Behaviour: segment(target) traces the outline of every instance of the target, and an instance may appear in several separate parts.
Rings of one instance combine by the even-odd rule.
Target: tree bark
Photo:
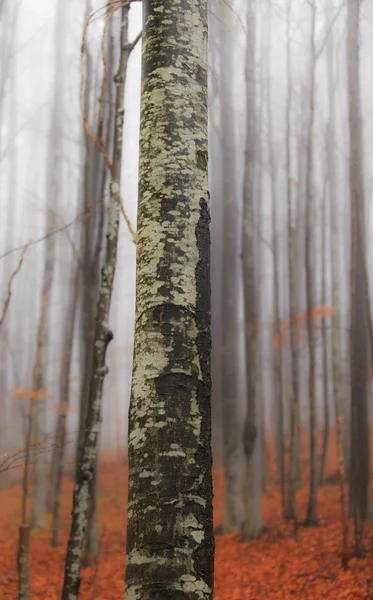
[[[113,336],[108,327],[109,314],[116,264],[121,202],[120,195],[121,168],[124,114],[123,106],[128,59],[132,48],[127,43],[128,19],[129,6],[122,7],[122,21],[120,41],[120,58],[118,72],[116,76],[116,95],[114,140],[107,227],[106,232],[106,253],[102,271],[96,310],[96,320],[93,353],[92,374],[88,394],[86,424],[84,439],[79,455],[79,461],[73,499],[72,520],[66,558],[62,600],[77,600],[79,593],[83,542],[87,526],[91,488],[97,461],[97,441],[100,428],[103,384],[107,369],[105,362],[107,347]]]
[[[182,0],[181,5],[172,0],[146,0],[143,5],[143,71],[140,140],[139,198],[137,248],[137,297],[134,358],[129,424],[128,460],[129,468],[126,586],[125,599],[172,598],[176,600],[210,600],[213,595],[213,571],[214,549],[212,515],[210,334],[210,223],[207,166],[207,0]]]

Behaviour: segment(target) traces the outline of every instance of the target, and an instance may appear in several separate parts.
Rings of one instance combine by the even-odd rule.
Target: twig
[[[52,236],[56,234],[64,231],[68,228],[75,224],[80,218],[89,216],[89,213],[84,212],[80,214],[71,221],[61,227],[50,232],[39,238],[33,239],[26,244],[13,248],[0,255],[0,260],[8,256],[13,253],[23,249],[27,247],[27,248],[45,240]]]
[[[31,239],[28,244],[24,247],[21,254],[20,259],[16,268],[11,275],[8,282],[7,291],[7,297],[4,303],[3,311],[0,320],[0,331],[3,324],[8,310],[11,298],[12,292],[12,285],[14,279],[21,269],[25,254],[30,245]]]

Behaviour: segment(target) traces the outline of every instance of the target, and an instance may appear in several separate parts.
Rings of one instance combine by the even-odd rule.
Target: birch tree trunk
[[[84,231],[83,240],[82,280],[83,285],[82,304],[83,308],[82,331],[82,364],[83,384],[81,392],[76,468],[79,464],[79,453],[84,441],[88,404],[89,388],[92,376],[96,310],[99,290],[106,207],[105,197],[107,189],[108,170],[105,166],[104,157],[83,128],[83,133],[85,141],[85,158],[83,199],[84,211],[89,214]],[[106,149],[110,148],[113,126],[112,92],[114,72],[114,45],[112,31],[114,18],[108,25],[108,46],[107,59],[108,71],[107,75],[108,83],[105,92],[102,123],[98,122],[96,128],[96,139],[104,138]],[[97,514],[98,464],[96,463],[90,485],[88,521],[87,525],[84,564],[89,564],[97,558],[99,550]],[[101,82],[95,81],[92,69],[92,57],[87,49],[86,54],[86,78],[87,82],[84,101],[85,115],[89,116],[90,100],[92,89],[97,90]],[[87,1],[85,20],[92,11],[91,1]],[[96,106],[91,115],[98,121]],[[127,36],[127,24],[124,32]],[[125,43],[129,42],[125,36]]]
[[[239,234],[238,219],[238,195],[236,166],[237,162],[236,149],[233,90],[232,77],[234,70],[234,49],[233,32],[235,16],[227,2],[221,4],[221,20],[223,24],[221,31],[221,53],[220,57],[221,71],[221,126],[222,148],[223,232],[222,244],[223,248],[222,309],[223,326],[222,337],[222,375],[223,379],[222,418],[223,463],[224,477],[224,495],[222,531],[225,533],[240,532],[242,523],[242,493],[241,476],[242,472],[241,427],[238,411],[239,401],[238,376],[239,369],[238,342],[238,238]]]
[[[54,72],[55,76],[52,103],[51,123],[49,131],[46,188],[46,234],[52,230],[55,222],[54,213],[55,208],[58,204],[62,159],[61,147],[62,143],[63,101],[64,77],[64,70],[66,6],[65,0],[58,0],[55,25],[56,48]],[[33,442],[42,446],[46,441],[46,396],[47,380],[50,308],[54,268],[56,239],[54,235],[47,237],[45,244],[45,258],[39,327],[41,332],[38,337],[36,353],[38,360],[36,367],[35,387],[33,391],[37,394],[33,404]],[[46,462],[46,452],[38,452],[35,457],[32,475],[32,494],[31,527],[44,527],[47,499]]]
[[[125,600],[160,598],[200,600],[212,598],[214,548],[212,519],[210,333],[210,222],[207,165],[207,0],[146,0],[143,4],[143,69],[140,141],[139,201],[137,245],[137,298],[134,358],[128,444],[129,478],[126,583]]]
[[[315,336],[313,324],[314,292],[313,267],[312,223],[313,205],[313,133],[315,98],[315,68],[316,64],[315,37],[316,8],[315,0],[312,0],[311,7],[312,14],[311,19],[311,43],[310,66],[310,104],[306,145],[306,213],[305,252],[307,325],[309,352],[309,396],[310,418],[309,426],[310,438],[310,480],[309,497],[305,524],[311,526],[318,524],[317,513],[317,489],[318,485],[317,474],[317,447],[316,414],[315,367],[316,354],[315,349]]]
[[[116,85],[115,123],[113,153],[106,237],[106,252],[102,272],[96,310],[96,320],[93,350],[92,372],[87,399],[87,409],[85,433],[79,454],[79,460],[73,498],[72,520],[65,564],[64,583],[62,593],[62,600],[77,600],[79,593],[83,543],[86,530],[90,503],[91,484],[96,466],[97,456],[97,441],[100,427],[103,383],[107,370],[105,362],[107,347],[113,336],[108,326],[111,299],[116,265],[120,212],[120,193],[124,111],[123,107],[128,58],[132,48],[127,43],[128,14],[129,8],[127,4],[122,9],[122,16],[120,42],[120,58],[118,72],[115,77]]]
[[[247,37],[245,79],[246,77],[246,131],[242,234],[243,262],[244,311],[245,325],[245,346],[247,394],[247,413],[244,431],[244,446],[246,462],[245,507],[245,517],[243,527],[243,539],[248,540],[258,538],[263,528],[261,500],[262,486],[262,475],[261,452],[262,432],[261,413],[259,404],[258,385],[259,366],[257,284],[255,257],[255,183],[256,141],[255,54],[256,32],[256,7],[255,0],[249,0],[247,8],[247,19],[246,23]]]
[[[366,392],[368,368],[368,325],[367,304],[365,294],[364,257],[363,253],[365,248],[363,230],[364,217],[363,162],[360,112],[359,39],[360,0],[349,0],[347,20],[347,49],[350,149],[350,186],[351,220],[351,334],[350,342],[351,380],[351,474],[350,501],[355,530],[355,548],[357,556],[362,556],[364,549],[362,534],[363,523],[367,516],[369,485],[369,469],[370,465],[369,446],[369,430]]]

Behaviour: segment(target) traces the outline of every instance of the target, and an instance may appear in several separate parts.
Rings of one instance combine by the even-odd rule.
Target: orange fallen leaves
[[[282,600],[286,599],[305,600],[367,600],[373,597],[373,524],[367,523],[364,531],[367,553],[365,559],[352,558],[353,546],[349,548],[351,554],[349,571],[341,570],[341,529],[338,485],[329,485],[319,489],[319,528],[299,529],[299,542],[295,542],[292,535],[292,524],[282,521],[280,494],[276,485],[266,493],[263,503],[263,516],[267,530],[259,540],[241,544],[238,535],[216,536],[215,600]],[[83,569],[80,600],[91,600],[94,586],[96,586],[96,600],[122,600],[124,588],[127,474],[127,467],[122,463],[115,462],[115,454],[101,461],[99,512],[100,529],[105,531],[97,576],[95,565]],[[71,479],[66,477],[63,484],[61,546],[52,549],[49,545],[51,531],[34,531],[31,540],[31,600],[59,600],[63,577],[63,571],[69,523],[73,485]],[[15,561],[19,520],[20,486],[16,485],[0,493],[1,509],[0,516],[0,546],[2,550],[0,565],[0,598],[4,600],[16,598],[17,581]],[[222,471],[215,468],[214,477],[215,493],[214,504],[216,526],[220,523],[222,515]],[[308,489],[305,465],[302,488],[297,497],[297,502],[300,518],[305,517]],[[335,473],[336,459],[333,440],[330,447],[328,475]],[[274,462],[271,458],[270,467],[273,476]]]

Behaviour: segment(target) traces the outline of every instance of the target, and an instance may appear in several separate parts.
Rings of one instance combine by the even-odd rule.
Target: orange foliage
[[[290,326],[290,321],[281,321],[280,326],[280,333],[276,335],[273,339],[273,346],[278,349],[280,345],[288,345],[288,339],[286,331]],[[322,306],[314,308],[312,311],[312,318],[315,323],[318,318],[323,318],[327,316],[335,313],[334,307],[322,305]],[[307,313],[303,312],[295,317],[295,322],[297,330],[298,338],[298,342],[302,341],[302,342],[306,341],[304,337],[300,335],[299,329],[306,327]]]
[[[34,391],[30,389],[17,388],[14,393],[14,396],[18,396],[22,398],[26,401],[30,401],[34,399],[46,398],[47,399],[52,399],[53,397],[54,396],[50,395],[47,389],[42,389]]]
[[[341,529],[338,485],[320,487],[319,494],[319,510],[320,526],[315,528],[299,528],[299,542],[293,540],[293,524],[282,521],[280,491],[275,485],[264,495],[263,514],[266,531],[260,539],[249,543],[241,543],[238,535],[216,536],[215,600],[288,600],[292,599],[335,600],[367,600],[373,597],[373,523],[367,523],[363,531],[368,555],[362,559],[353,558],[353,531],[350,523],[349,568],[345,573],[341,567]],[[100,494],[98,505],[100,527],[103,532],[100,562],[97,574],[95,565],[83,569],[80,600],[122,600],[124,590],[127,472],[124,463],[117,464],[112,456],[100,466]],[[31,538],[31,600],[56,600],[60,598],[70,515],[73,483],[68,475],[63,481],[61,547],[50,548],[50,531],[33,531]],[[17,594],[16,554],[21,488],[17,485],[0,493],[0,546],[2,550],[0,565],[0,599],[13,600]],[[306,435],[302,440],[304,453],[303,468],[303,484],[297,498],[299,518],[305,517],[308,497],[307,466],[308,440]],[[214,519],[217,526],[222,517],[223,480],[221,469],[214,469]],[[335,473],[337,461],[335,440],[331,439],[327,475]],[[275,470],[274,452],[271,447],[270,466],[272,478]],[[48,516],[47,527],[52,524]]]

